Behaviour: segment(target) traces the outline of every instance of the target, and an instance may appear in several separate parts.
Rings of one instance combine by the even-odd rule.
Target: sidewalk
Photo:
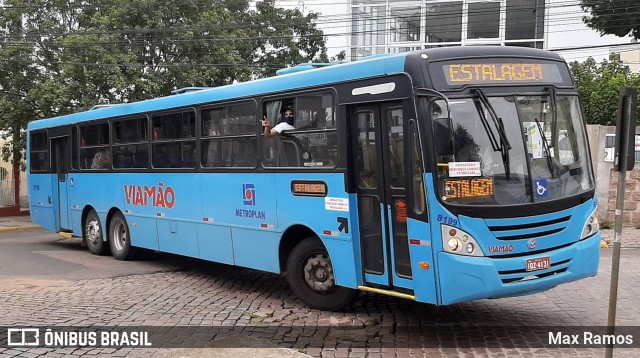
[[[623,227],[621,235],[621,248],[640,248],[640,230],[635,227],[631,226],[629,227]],[[614,229],[601,229],[602,240],[606,242],[610,248],[614,237]]]
[[[10,231],[28,229],[39,228],[40,226],[33,224],[29,215],[23,216],[0,217],[0,232],[6,231]]]
[[[41,227],[32,223],[30,216],[26,215],[26,216],[0,217],[0,232],[38,228]],[[631,226],[629,227],[623,227],[622,236],[622,248],[640,248],[640,229]],[[614,234],[614,229],[602,229],[601,233],[603,241],[610,245],[613,240]]]

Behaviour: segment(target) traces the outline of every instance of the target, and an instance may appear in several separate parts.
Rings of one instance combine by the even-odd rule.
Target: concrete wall
[[[598,197],[598,216],[600,220],[606,220],[608,210],[608,206],[611,193],[610,190],[611,175],[613,167],[613,162],[605,162],[605,134],[615,134],[615,127],[611,126],[591,125],[587,125],[587,132],[596,184],[596,189]],[[615,202],[615,190],[613,193],[613,199]]]
[[[605,138],[606,134],[615,134],[615,126],[587,125],[587,131],[592,158],[594,171],[596,179],[596,189],[598,197],[598,216],[601,221],[613,223],[615,219],[614,215],[615,211],[617,195],[618,173],[613,170],[613,162],[609,161],[605,162]],[[640,225],[640,163],[636,163],[635,169],[627,173],[625,187],[623,219],[623,225]]]

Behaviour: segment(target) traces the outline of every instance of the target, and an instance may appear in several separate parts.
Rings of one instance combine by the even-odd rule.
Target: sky
[[[632,42],[630,37],[618,37],[614,35],[608,35],[602,36],[596,31],[587,27],[582,21],[582,17],[589,14],[582,11],[578,5],[579,1],[572,1],[570,2],[565,0],[568,6],[558,7],[552,7],[548,9],[548,14],[547,43],[546,48],[549,50],[560,48],[594,46],[614,44],[624,44]],[[576,50],[570,51],[557,51],[567,62],[578,61],[583,61],[591,55],[596,61],[600,61],[609,57],[609,47],[603,47],[601,48]],[[633,45],[624,48],[634,49]],[[576,3],[572,6],[570,3]]]
[[[630,37],[621,38],[613,35],[600,36],[597,31],[587,28],[581,19],[585,14],[578,5],[580,0],[548,0],[551,5],[547,7],[548,19],[546,49],[551,50],[560,48],[594,46],[613,44],[624,44],[632,42]],[[289,8],[297,7],[306,14],[310,11],[319,12],[318,26],[327,36],[327,50],[329,56],[333,56],[343,49],[347,50],[349,43],[348,35],[332,36],[334,34],[344,34],[349,32],[349,23],[339,24],[336,19],[349,19],[350,10],[349,2],[345,0],[278,0],[277,5],[282,7]],[[597,62],[609,57],[609,47],[575,50],[557,52],[569,62],[576,61],[583,61],[591,55]],[[634,49],[633,45],[627,48]]]

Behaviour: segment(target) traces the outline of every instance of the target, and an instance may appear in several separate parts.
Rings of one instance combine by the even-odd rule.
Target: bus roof
[[[107,118],[117,117],[200,104],[209,102],[220,101],[277,92],[294,89],[298,89],[362,78],[372,77],[387,74],[404,72],[406,52],[382,57],[367,58],[353,62],[271,77],[267,78],[185,93],[114,106],[98,110],[81,112],[52,118],[33,121],[28,124],[28,129],[33,130]]]
[[[130,103],[120,104],[98,110],[86,111],[53,118],[32,121],[28,125],[28,130],[33,130],[101,119],[124,116],[182,107],[199,105],[204,103],[227,100],[279,92],[294,89],[301,89],[315,86],[389,74],[405,72],[405,60],[409,57],[414,59],[426,54],[428,62],[459,58],[488,57],[527,57],[563,61],[562,57],[554,53],[542,50],[518,47],[494,46],[466,46],[464,47],[442,47],[406,53],[374,55],[357,61],[276,76],[252,81],[205,89]]]

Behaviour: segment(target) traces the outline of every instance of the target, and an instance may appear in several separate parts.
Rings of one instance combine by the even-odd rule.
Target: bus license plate
[[[526,271],[532,271],[541,270],[545,269],[550,268],[550,257],[544,257],[540,258],[528,259],[526,262]]]

